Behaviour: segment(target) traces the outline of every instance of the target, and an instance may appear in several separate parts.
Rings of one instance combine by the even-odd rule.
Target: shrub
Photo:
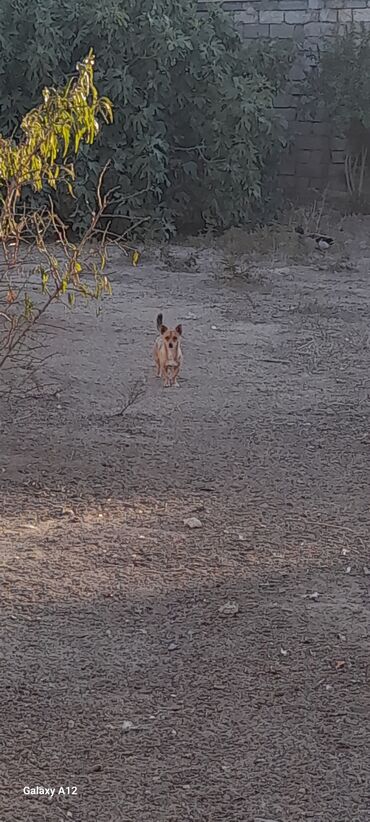
[[[113,100],[116,121],[103,141],[98,139],[93,151],[81,150],[77,166],[76,199],[73,210],[63,196],[57,204],[77,231],[86,224],[87,205],[93,208],[97,181],[101,167],[112,157],[106,183],[115,189],[112,200],[112,211],[115,216],[111,227],[117,231],[150,229],[152,233],[169,236],[177,229],[199,229],[207,226],[222,227],[254,221],[266,214],[283,132],[273,108],[274,95],[283,87],[292,58],[291,50],[260,42],[255,46],[243,44],[233,26],[230,16],[218,10],[197,15],[195,0],[105,0],[38,0],[3,0],[0,21],[0,87],[1,95],[0,130],[12,128],[45,83],[55,83],[74,66],[79,53],[92,43],[97,57],[97,81],[101,90]]]
[[[362,199],[364,180],[370,146],[370,31],[362,27],[358,29],[351,28],[343,34],[331,39],[327,46],[320,54],[316,65],[307,77],[305,93],[307,99],[306,107],[312,116],[317,116],[319,106],[324,107],[325,113],[334,127],[347,138],[347,154],[345,160],[345,172],[348,191],[354,199]]]
[[[99,118],[112,122],[111,102],[106,98],[99,98],[94,82],[94,54],[90,51],[88,57],[77,65],[77,76],[70,81],[64,89],[43,88],[43,102],[24,116],[20,127],[21,139],[5,138],[0,134],[0,183],[2,194],[0,201],[0,237],[3,253],[0,269],[0,369],[11,361],[21,348],[26,346],[30,334],[53,302],[64,296],[69,304],[73,305],[76,295],[97,298],[111,289],[104,273],[104,246],[100,245],[87,261],[84,254],[88,242],[93,239],[98,220],[106,205],[106,199],[102,198],[100,187],[97,194],[100,210],[92,216],[91,224],[79,245],[68,240],[65,226],[52,205],[31,209],[19,206],[24,186],[29,186],[39,194],[46,185],[55,192],[64,186],[73,195],[74,165],[66,160],[67,155],[76,155],[81,144],[92,145],[100,129]],[[58,251],[48,244],[50,233],[60,242]]]

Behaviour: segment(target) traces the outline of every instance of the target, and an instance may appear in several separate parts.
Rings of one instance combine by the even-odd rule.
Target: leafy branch
[[[55,189],[64,182],[73,197],[74,165],[65,161],[69,152],[77,155],[81,142],[93,143],[99,131],[99,116],[106,122],[113,122],[112,106],[109,100],[98,96],[94,83],[94,56],[91,50],[86,59],[77,65],[77,76],[63,89],[43,89],[43,103],[23,118],[21,139],[17,142],[10,138],[0,137],[0,184],[2,192],[0,203],[0,226],[3,260],[0,264],[0,369],[13,360],[15,355],[27,346],[27,342],[53,302],[65,298],[67,305],[73,307],[77,295],[96,300],[111,292],[111,286],[105,273],[107,241],[106,231],[100,234],[98,226],[107,208],[110,193],[103,193],[103,184],[108,165],[100,172],[96,194],[96,207],[82,237],[76,242],[70,239],[67,226],[58,214],[50,196],[47,205],[32,210],[18,204],[23,190],[30,185],[37,193],[47,185]]]

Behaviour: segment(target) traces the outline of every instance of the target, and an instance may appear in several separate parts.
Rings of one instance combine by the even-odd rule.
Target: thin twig
[[[145,392],[145,387],[142,381],[137,381],[132,387],[130,391],[123,407],[117,412],[111,415],[112,418],[118,417],[122,417],[127,411],[130,408],[139,401]]]

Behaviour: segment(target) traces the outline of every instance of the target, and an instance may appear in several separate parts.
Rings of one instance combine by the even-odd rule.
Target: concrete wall
[[[331,190],[336,192],[345,191],[343,166],[345,147],[345,140],[339,135],[331,133],[330,124],[322,120],[314,122],[302,119],[297,110],[298,102],[301,96],[303,79],[310,64],[309,52],[313,47],[338,33],[343,33],[348,26],[363,23],[370,26],[370,0],[223,0],[208,0],[208,4],[213,3],[221,7],[232,15],[241,34],[246,40],[265,37],[277,39],[293,39],[301,46],[297,60],[291,72],[290,82],[285,92],[276,102],[281,114],[289,122],[289,134],[292,139],[292,144],[283,161],[281,171],[284,184],[288,190],[302,191],[312,188],[322,189],[329,185]]]

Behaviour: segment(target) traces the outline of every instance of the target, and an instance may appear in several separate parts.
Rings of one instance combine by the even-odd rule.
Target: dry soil
[[[48,361],[40,390],[0,403],[0,473],[1,647],[0,822],[332,822],[370,822],[370,697],[369,406],[370,220],[347,220],[342,223],[341,250],[326,258],[314,253],[298,265],[266,259],[239,277],[223,278],[220,248],[204,248],[176,247],[166,265],[155,251],[147,251],[134,269],[116,251],[110,264],[114,296],[97,319],[92,307],[57,314],[46,344],[56,355]],[[167,320],[183,322],[185,360],[180,389],[165,390],[155,378],[151,360],[156,314],[162,308]],[[25,796],[24,787],[56,788],[54,798]],[[120,415],[139,384],[144,392]],[[183,521],[197,516],[202,526],[191,530]]]

